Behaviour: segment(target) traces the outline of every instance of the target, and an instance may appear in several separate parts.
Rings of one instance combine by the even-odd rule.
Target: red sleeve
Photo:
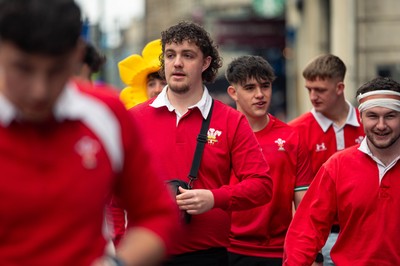
[[[112,215],[112,219],[115,223],[114,228],[116,228],[116,238],[124,234],[124,227],[123,214],[126,210],[127,219],[128,223],[127,230],[131,227],[140,227],[145,228],[159,236],[165,244],[167,249],[171,246],[172,241],[179,229],[179,221],[178,210],[168,190],[161,177],[162,171],[151,157],[150,150],[146,145],[144,139],[146,135],[140,131],[140,127],[120,100],[117,94],[105,89],[94,89],[87,84],[78,81],[77,83],[82,91],[90,91],[90,94],[101,99],[113,112],[117,120],[118,118],[121,140],[120,147],[116,147],[122,150],[122,161],[120,169],[115,169],[116,173],[115,181],[112,188],[111,195],[114,195],[118,202],[112,202],[112,206],[106,206],[106,215]]]
[[[111,225],[113,230],[112,235],[112,239],[115,246],[117,247],[126,230],[126,217],[124,209],[121,206],[121,204],[115,196],[113,197],[112,197],[108,205],[107,206],[107,219]]]
[[[215,206],[224,209],[228,209],[236,211],[249,209],[266,204],[271,200],[272,194],[272,180],[269,174],[269,167],[263,155],[258,142],[250,126],[244,116],[241,117],[236,130],[236,133],[233,137],[231,152],[233,172],[239,181],[236,185],[222,186],[221,188],[212,190],[215,202]]]
[[[296,171],[296,179],[295,190],[297,191],[306,190],[309,185],[310,185],[312,181],[314,176],[313,175],[310,156],[307,146],[300,135],[296,133],[298,136],[298,143]]]
[[[162,171],[151,157],[149,150],[142,138],[146,135],[140,132],[140,128],[132,118],[132,114],[128,113],[123,105],[121,104],[123,114],[122,127],[123,143],[125,154],[123,168],[119,179],[116,185],[116,192],[117,198],[121,199],[121,207],[125,209],[127,213],[128,227],[144,227],[157,234],[165,243],[167,248],[171,245],[172,239],[176,234],[179,225],[178,210],[161,176]]]
[[[283,265],[288,266],[311,265],[315,259],[316,255],[323,246],[329,234],[331,226],[335,219],[337,211],[335,184],[327,168],[330,165],[324,165],[319,171],[310,186],[298,208],[290,225],[285,239],[284,248],[284,261]]]

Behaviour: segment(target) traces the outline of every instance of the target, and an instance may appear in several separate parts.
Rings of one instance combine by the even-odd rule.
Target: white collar
[[[322,113],[315,111],[315,108],[311,108],[311,112],[323,131],[326,132],[329,128],[334,122],[328,118],[323,115]],[[348,124],[357,127],[361,126],[360,125],[357,118],[357,114],[354,107],[347,101],[346,101],[349,107],[349,111],[344,125]]]
[[[18,111],[16,107],[1,93],[0,94],[0,123],[5,127],[9,126],[10,123],[17,117]]]
[[[400,156],[399,156],[392,161],[391,163],[386,166],[379,158],[373,155],[367,143],[367,138],[365,137],[362,141],[358,149],[359,150],[369,156],[377,163],[379,174],[379,181],[381,182],[383,177],[385,174],[387,172],[395,165],[400,158]]]
[[[189,106],[188,109],[192,109],[196,107],[199,109],[204,119],[206,119],[210,110],[212,101],[212,97],[210,95],[205,85],[202,97],[199,102],[192,106]],[[166,107],[167,107],[170,112],[175,111],[175,107],[171,104],[168,98],[167,93],[168,86],[169,85],[165,86],[161,92],[150,105],[151,106],[155,108]]]

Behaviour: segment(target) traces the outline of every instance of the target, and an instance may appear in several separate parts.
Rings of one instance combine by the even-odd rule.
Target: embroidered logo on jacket
[[[322,144],[316,144],[316,150],[314,151],[319,152],[323,151],[327,150],[327,149],[324,143],[320,143]]]
[[[275,142],[278,146],[278,151],[285,151],[284,145],[286,141],[281,139],[282,138],[277,138],[279,139],[275,140]]]
[[[95,140],[87,136],[86,136],[82,138],[76,143],[75,148],[76,152],[82,157],[82,165],[87,169],[94,169],[97,165],[97,160],[96,155],[99,151],[100,149],[100,145],[97,140]]]
[[[218,142],[217,137],[221,136],[222,132],[213,128],[209,128],[208,132],[207,133],[207,140],[208,144],[213,145],[213,144]]]

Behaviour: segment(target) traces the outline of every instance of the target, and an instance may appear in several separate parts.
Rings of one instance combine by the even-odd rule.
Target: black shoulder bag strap
[[[206,119],[203,119],[202,126],[199,134],[197,138],[197,143],[191,169],[188,177],[189,179],[188,187],[191,189],[194,181],[197,180],[197,176],[205,144],[207,141],[207,134],[210,123],[212,113],[213,109],[214,100],[212,98],[211,106],[210,110]]]

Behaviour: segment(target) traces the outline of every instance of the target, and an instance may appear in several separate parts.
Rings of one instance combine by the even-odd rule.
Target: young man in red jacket
[[[283,266],[311,265],[317,253],[325,243],[333,223],[338,222],[340,230],[337,240],[331,251],[331,256],[334,264],[342,266],[381,265],[400,265],[399,243],[400,239],[400,192],[400,162],[400,84],[388,78],[376,78],[358,88],[357,95],[361,120],[367,137],[359,145],[348,148],[335,154],[321,167],[303,199],[288,230],[285,242],[285,256]]]
[[[82,61],[85,46],[80,38],[81,28],[81,13],[74,0],[0,0],[0,162],[1,168],[0,185],[0,256],[2,265],[153,265],[162,260],[177,226],[178,216],[173,202],[150,159],[151,158],[138,133],[138,127],[116,95],[103,90],[93,90],[91,86],[70,81]],[[104,253],[107,239],[104,233],[105,205],[112,192],[119,196],[128,212],[130,222],[126,234],[114,256]]]
[[[346,72],[346,67],[343,61],[339,57],[329,54],[325,54],[317,57],[308,64],[303,71],[303,76],[305,80],[305,87],[309,93],[309,97],[313,107],[311,111],[302,115],[287,124],[296,128],[306,143],[311,158],[313,175],[315,175],[323,163],[333,154],[348,147],[361,143],[364,136],[364,132],[360,122],[358,110],[351,105],[345,98],[344,93],[345,87],[344,80]],[[335,242],[340,228],[335,224],[332,228],[331,234],[325,246],[322,251],[324,260],[324,265],[329,266],[334,265],[331,260],[329,254],[333,245]]]
[[[179,188],[180,195],[176,196],[176,202],[180,209],[191,215],[191,222],[182,225],[182,233],[176,236],[175,244],[169,253],[171,257],[164,265],[209,265],[224,266],[228,265],[228,253],[231,211],[248,209],[265,204],[271,199],[272,183],[268,173],[269,167],[263,156],[258,143],[244,115],[230,107],[212,98],[203,83],[213,81],[222,63],[216,48],[208,33],[199,25],[189,22],[181,22],[162,32],[162,52],[161,68],[168,84],[157,97],[130,109],[134,120],[141,125],[141,129],[152,150],[152,154],[155,161],[163,171],[166,180],[177,179],[187,182],[196,147],[197,139],[203,121],[211,112],[211,119],[197,177],[192,183],[192,189]],[[230,176],[232,170],[240,181],[235,185],[230,185]]]
[[[275,78],[274,70],[266,60],[259,56],[241,56],[230,63],[226,71],[226,77],[230,85],[227,90],[229,94],[236,104],[236,108],[245,115],[260,144],[264,155],[270,166],[270,171],[273,182],[273,196],[271,202],[259,207],[244,211],[236,211],[232,213],[232,221],[230,238],[231,242],[229,249],[230,265],[235,266],[251,266],[262,265],[277,266],[282,265],[283,245],[285,236],[293,215],[292,209],[293,203],[297,207],[313,178],[307,149],[296,130],[281,121],[269,113],[269,109],[272,99],[272,85]],[[232,183],[237,179],[233,173]]]

